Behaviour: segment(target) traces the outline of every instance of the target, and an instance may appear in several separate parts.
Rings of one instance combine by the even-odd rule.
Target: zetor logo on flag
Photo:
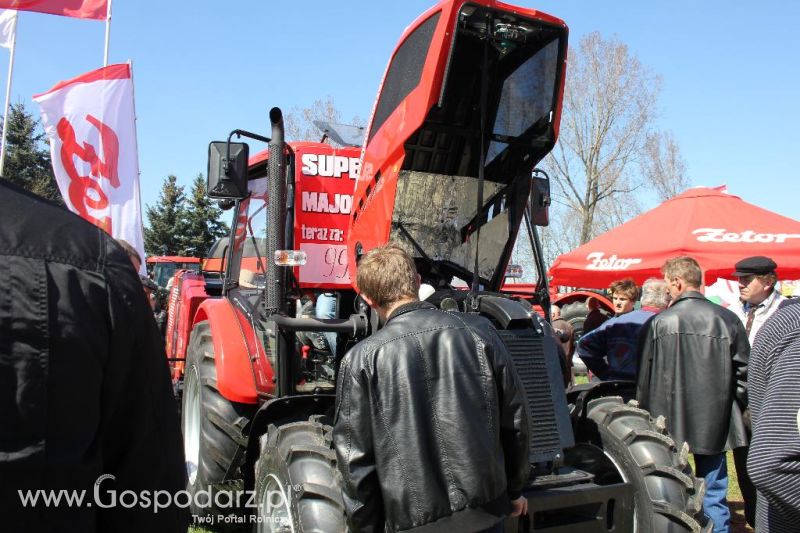
[[[130,65],[122,64],[103,68],[59,84],[49,91],[32,98],[40,105],[42,121],[51,143],[51,153],[55,175],[64,200],[68,207],[85,219],[102,228],[114,237],[125,239],[142,253],[143,249],[140,209],[133,94]]]
[[[90,114],[86,114],[85,120],[99,131],[104,158],[100,158],[91,143],[78,143],[74,127],[68,118],[62,116],[56,127],[61,144],[60,153],[60,162],[68,178],[67,195],[72,208],[84,218],[113,235],[113,220],[103,213],[110,213],[108,196],[101,185],[105,182],[114,189],[119,189],[120,183],[118,175],[119,142],[115,131]],[[77,167],[78,161],[84,163],[90,175],[82,176]]]

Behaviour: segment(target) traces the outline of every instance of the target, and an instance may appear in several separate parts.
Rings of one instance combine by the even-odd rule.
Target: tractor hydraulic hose
[[[281,110],[276,107],[271,109],[269,114],[272,127],[272,134],[269,146],[268,175],[269,206],[267,217],[267,235],[266,264],[267,284],[264,302],[267,315],[277,314],[285,300],[284,296],[285,288],[285,272],[283,268],[276,265],[273,259],[276,251],[284,249],[285,245],[285,224],[293,224],[293,221],[286,221],[284,216],[285,208],[285,178],[286,170],[284,132],[284,125]]]

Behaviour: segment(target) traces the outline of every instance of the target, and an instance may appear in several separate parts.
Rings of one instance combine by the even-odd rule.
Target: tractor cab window
[[[233,273],[240,289],[264,289],[266,282],[266,274],[268,257],[266,257],[267,217],[268,202],[267,197],[267,191],[268,177],[250,181],[249,188],[251,194],[249,198],[241,202],[237,219],[233,253],[233,264],[236,268]]]
[[[489,145],[486,161],[490,163],[513,143],[524,137],[530,142],[548,142],[551,134],[549,129],[552,119],[553,105],[560,41],[554,39],[529,58],[511,73],[503,82],[500,100],[494,124],[492,139]],[[541,141],[537,137],[544,134]]]

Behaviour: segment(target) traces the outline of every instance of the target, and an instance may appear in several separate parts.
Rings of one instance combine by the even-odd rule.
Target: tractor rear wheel
[[[584,324],[588,311],[585,300],[580,300],[564,304],[561,310],[561,319],[569,323],[574,328],[575,339],[578,339],[582,336]]]
[[[307,421],[294,422],[278,426],[270,425],[266,434],[261,437],[261,453],[255,469],[256,485],[256,497],[259,515],[257,531],[261,533],[280,531],[334,533],[346,531],[341,477],[336,467],[336,458],[331,446],[332,427],[322,422],[325,418],[316,414]]]
[[[600,461],[594,461],[573,465],[594,474],[597,484],[613,483],[621,480],[632,484],[634,497],[634,531],[640,532],[669,533],[701,532],[709,528],[702,512],[703,497],[705,492],[704,481],[694,477],[688,462],[688,445],[684,444],[679,451],[674,441],[666,432],[663,417],[653,420],[648,412],[639,408],[634,400],[625,405],[621,397],[602,397],[589,402],[587,416],[596,426],[600,446],[613,467]]]
[[[217,376],[214,349],[209,322],[204,321],[197,324],[192,332],[187,350],[187,357],[184,381],[182,412],[182,427],[188,479],[188,491],[192,497],[192,512],[201,515],[212,512],[212,507],[204,505],[206,499],[215,500],[215,493],[226,489],[225,482],[237,487],[237,480],[242,478],[239,469],[243,461],[247,441],[245,432],[249,421],[255,411],[255,406],[229,401],[221,395],[217,387]],[[194,498],[199,490],[210,491],[211,498]],[[236,509],[222,509],[221,512],[232,512]]]

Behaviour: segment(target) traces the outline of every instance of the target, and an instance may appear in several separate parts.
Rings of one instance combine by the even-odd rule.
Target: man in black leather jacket
[[[125,252],[108,234],[71,213],[0,179],[0,406],[0,530],[12,532],[56,531],[93,532],[186,532],[189,521],[189,511],[171,506],[154,509],[155,491],[165,491],[174,495],[185,488],[186,474],[178,416],[163,346],[138,276]],[[39,493],[38,504],[23,505],[21,496],[62,489],[84,497],[81,505],[61,499],[59,504],[46,504],[43,499],[55,493]],[[157,498],[166,505],[164,493]]]
[[[503,516],[527,513],[527,501],[520,493],[528,478],[528,412],[524,393],[506,348],[489,322],[478,316],[445,312],[416,299],[419,281],[412,259],[400,248],[392,245],[372,250],[359,263],[357,283],[361,296],[387,322],[383,328],[348,352],[340,367],[333,441],[344,484],[344,501],[351,529],[357,531],[380,532],[385,530],[422,532],[499,530]]]
[[[642,407],[649,410],[653,416],[664,415],[670,433],[678,443],[687,442],[695,456],[696,474],[706,480],[704,511],[714,522],[714,532],[729,531],[730,514],[726,503],[727,485],[726,450],[748,445],[742,414],[747,405],[746,387],[749,346],[744,326],[734,313],[709,301],[699,291],[702,284],[702,272],[697,262],[688,256],[668,260],[662,268],[672,300],[671,306],[651,319],[643,328],[642,349],[638,379],[637,398]]]

